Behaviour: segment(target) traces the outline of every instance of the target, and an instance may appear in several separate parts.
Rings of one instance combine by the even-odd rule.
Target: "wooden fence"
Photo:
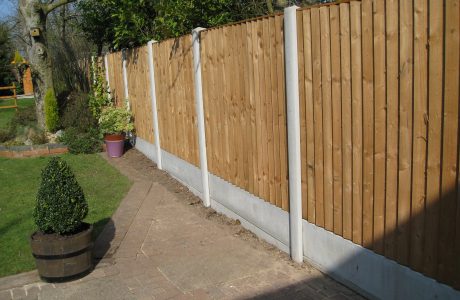
[[[198,138],[196,120],[196,113],[194,97],[194,89],[192,63],[191,36],[187,35],[180,38],[167,40],[153,44],[155,75],[155,81],[156,87],[160,137],[160,144],[163,149],[197,166],[199,165],[198,142]]]
[[[214,174],[274,204],[287,210],[288,205],[286,121],[284,81],[283,36],[282,28],[283,16],[273,16],[245,23],[208,30],[201,34],[202,43],[203,83],[209,170]]]
[[[121,51],[108,54],[108,67],[110,71],[109,74],[109,82],[111,95],[117,105],[122,105],[124,102],[124,86],[123,81],[122,60],[122,56],[123,56]]]
[[[335,233],[437,279],[460,287],[460,202],[458,197],[459,77],[459,1],[380,1],[364,0],[301,10],[297,13],[298,29],[299,73],[301,106],[303,214],[308,221]]]
[[[299,9],[297,15],[301,142],[303,218],[314,224],[456,288],[460,289],[460,229],[459,122],[459,0],[364,0]],[[206,30],[201,33],[201,53],[205,124],[209,172],[283,209],[288,210],[288,195],[283,16],[277,15]],[[154,44],[155,83],[157,94],[161,148],[198,166],[198,154],[191,46],[191,35],[176,39]],[[120,54],[110,54],[110,81],[113,92],[118,94],[123,92]],[[136,110],[151,110],[149,100],[136,98]],[[147,85],[144,92],[138,91],[141,98],[149,96]],[[152,134],[152,128],[147,126],[143,134]],[[137,118],[151,118],[146,114]]]
[[[152,108],[150,94],[150,87],[148,61],[148,46],[143,46],[126,51],[126,63],[128,82],[129,97],[130,107],[133,113],[136,131],[136,135],[153,144],[154,142],[154,138],[152,114]]]

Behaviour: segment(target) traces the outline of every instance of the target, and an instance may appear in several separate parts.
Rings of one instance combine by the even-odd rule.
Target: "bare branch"
[[[76,1],[77,0],[59,0],[55,2],[53,1],[47,5],[45,5],[43,10],[46,15],[50,13],[52,11],[59,7]]]

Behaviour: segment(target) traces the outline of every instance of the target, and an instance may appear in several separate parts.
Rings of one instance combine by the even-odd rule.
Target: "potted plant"
[[[37,195],[34,217],[38,230],[31,235],[30,242],[39,275],[47,281],[53,281],[66,279],[83,274],[92,269],[92,225],[82,222],[88,212],[88,206],[83,191],[67,163],[61,159],[56,157],[51,159],[42,172],[40,185]]]
[[[106,144],[107,149],[107,153],[109,157],[118,157],[122,156],[124,148],[124,142],[126,133],[134,130],[134,125],[132,121],[132,115],[126,108],[120,107],[108,106],[103,109],[100,116],[99,121],[99,127],[101,131],[104,135],[104,140]]]

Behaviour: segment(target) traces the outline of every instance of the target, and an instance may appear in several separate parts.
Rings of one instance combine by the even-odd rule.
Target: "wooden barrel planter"
[[[85,274],[91,270],[93,265],[92,260],[92,250],[93,246],[92,239],[92,234],[93,226],[85,223],[82,231],[72,235],[45,234],[36,232],[31,235],[30,241],[33,255],[35,259],[38,272],[41,278],[47,281],[65,281]]]

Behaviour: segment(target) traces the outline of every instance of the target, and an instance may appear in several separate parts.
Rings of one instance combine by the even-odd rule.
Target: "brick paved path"
[[[362,299],[359,295],[322,274],[307,264],[301,266],[293,264],[287,255],[259,240],[242,228],[239,224],[201,206],[199,200],[164,172],[158,170],[139,152],[131,150],[123,158],[109,161],[134,182],[130,191],[96,243],[95,256],[101,259],[92,273],[81,279],[71,282],[50,284],[39,281],[36,271],[0,279],[0,299],[209,299]]]

